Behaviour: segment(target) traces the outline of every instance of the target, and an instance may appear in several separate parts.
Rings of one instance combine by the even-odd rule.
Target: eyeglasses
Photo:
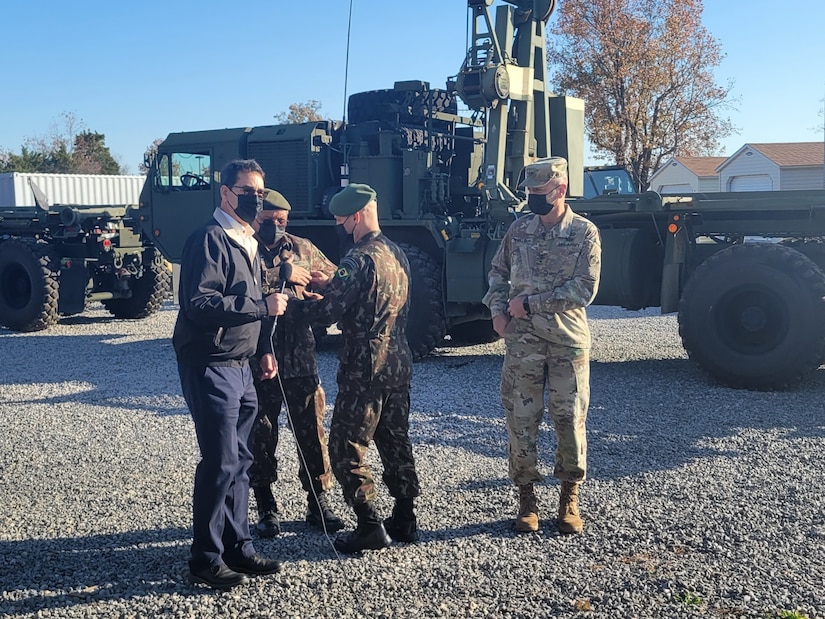
[[[256,219],[260,225],[266,221],[270,221],[274,222],[277,226],[281,226],[283,227],[287,225],[288,221],[287,217],[270,217],[263,215],[259,215]]]
[[[232,192],[237,196],[244,195],[254,195],[259,198],[264,199],[268,192],[263,189],[257,189],[253,187],[249,186],[232,186],[231,190],[232,189],[237,188],[241,189],[241,193]]]

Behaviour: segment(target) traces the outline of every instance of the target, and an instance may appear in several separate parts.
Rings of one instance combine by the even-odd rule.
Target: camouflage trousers
[[[277,376],[270,380],[261,381],[256,378],[255,385],[259,402],[259,409],[250,438],[254,462],[249,472],[250,486],[266,486],[278,479],[278,463],[276,452],[279,436],[278,418],[285,398],[289,413],[288,422],[293,432],[298,450],[299,477],[303,490],[319,492],[328,489],[333,485],[323,423],[325,415],[325,393],[316,377],[300,377],[279,380]]]
[[[417,497],[421,492],[409,436],[409,411],[410,407],[409,386],[365,391],[360,384],[342,384],[339,380],[339,390],[335,403],[330,430],[329,449],[334,474],[341,487],[346,503],[353,506],[374,500],[376,492],[372,471],[366,460],[366,454],[373,439],[383,466],[383,480],[392,496],[397,499]]]
[[[557,442],[553,475],[563,481],[580,482],[586,478],[586,457],[587,453],[586,422],[590,394],[589,379],[589,351],[555,344],[531,334],[522,332],[506,339],[506,352],[502,371],[501,386],[502,403],[505,410],[509,442],[508,466],[510,478],[518,485],[542,481],[543,477],[538,470],[537,440],[539,427],[545,411],[545,387],[548,393],[548,411],[554,425]]]

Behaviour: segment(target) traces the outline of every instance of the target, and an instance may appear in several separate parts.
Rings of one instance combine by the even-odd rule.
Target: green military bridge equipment
[[[569,159],[570,204],[600,227],[603,245],[603,272],[596,304],[620,306],[631,310],[652,307],[679,314],[679,328],[687,353],[718,381],[737,387],[780,390],[817,369],[825,356],[825,191],[667,195],[634,192],[624,169],[583,167],[584,106],[582,100],[550,94],[546,80],[545,25],[554,7],[553,0],[468,0],[469,49],[456,75],[438,89],[423,81],[398,81],[391,88],[350,95],[347,120],[173,133],[157,148],[136,215],[147,241],[172,262],[179,261],[183,243],[193,228],[208,219],[219,198],[218,170],[232,158],[255,158],[265,169],[268,182],[291,202],[290,232],[313,240],[333,261],[341,258],[328,202],[348,182],[366,183],[377,190],[382,230],[406,250],[412,269],[412,304],[408,335],[417,359],[431,352],[448,333],[454,341],[478,343],[496,339],[483,303],[490,261],[511,221],[525,212],[525,196],[516,188],[525,165],[537,158],[555,155]]]

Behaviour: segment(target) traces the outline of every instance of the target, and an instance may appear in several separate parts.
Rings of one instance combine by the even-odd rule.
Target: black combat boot
[[[354,508],[359,522],[355,530],[347,534],[339,535],[334,542],[335,549],[345,554],[354,554],[369,549],[378,549],[388,547],[392,541],[370,502],[358,505]]]
[[[256,501],[258,510],[259,520],[255,527],[258,534],[262,537],[274,537],[279,535],[281,531],[277,505],[271,490],[270,484],[265,486],[254,486],[253,491]]]
[[[417,527],[417,521],[414,511],[414,499],[410,498],[397,499],[391,516],[384,520],[384,525],[387,532],[392,539],[397,542],[413,543],[418,541],[419,537]]]
[[[328,498],[326,492],[322,490],[316,494],[311,491],[308,494],[308,507],[305,521],[314,527],[327,532],[335,532],[343,529],[345,525],[343,521],[333,513],[328,504]]]

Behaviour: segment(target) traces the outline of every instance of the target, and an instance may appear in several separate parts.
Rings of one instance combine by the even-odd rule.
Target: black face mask
[[[277,225],[273,220],[266,220],[260,224],[260,227],[257,234],[260,239],[265,245],[270,246],[276,244],[283,236],[285,232],[285,227]]]
[[[354,244],[354,238],[352,234],[347,232],[345,227],[346,219],[344,223],[336,224],[335,229],[339,242],[339,252],[340,256],[344,256]]]
[[[546,195],[533,194],[529,194],[527,202],[529,210],[540,216],[549,213],[553,206],[553,205],[546,202]]]
[[[242,194],[237,196],[237,205],[235,212],[240,219],[250,225],[255,219],[257,215],[263,208],[263,199],[255,195]]]

